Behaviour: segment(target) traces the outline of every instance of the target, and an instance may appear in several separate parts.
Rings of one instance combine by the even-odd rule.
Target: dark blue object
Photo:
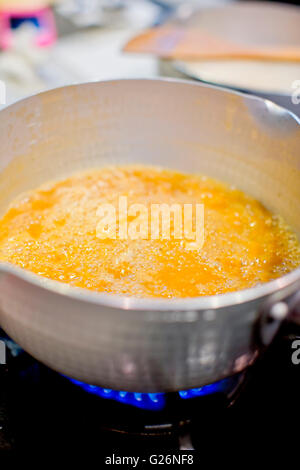
[[[32,24],[36,27],[39,28],[40,26],[38,19],[35,17],[25,17],[21,18],[17,17],[11,17],[10,21],[10,25],[12,29],[16,29],[23,24],[27,22]]]

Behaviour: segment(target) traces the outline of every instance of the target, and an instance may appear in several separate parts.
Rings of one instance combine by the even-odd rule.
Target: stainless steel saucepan
[[[0,113],[0,209],[2,213],[12,199],[22,192],[33,188],[49,180],[62,177],[79,170],[109,164],[138,163],[155,164],[190,172],[201,172],[233,184],[262,201],[270,209],[282,215],[300,236],[300,122],[289,112],[268,101],[191,82],[164,80],[121,80],[72,86],[53,90],[24,100],[7,108]],[[141,392],[154,392],[183,390],[208,384],[240,371],[253,362],[262,347],[269,344],[283,319],[293,314],[297,319],[297,293],[300,283],[300,269],[269,283],[239,292],[200,298],[167,300],[120,297],[82,290],[42,278],[9,264],[0,264],[0,323],[2,328],[29,353],[57,371],[88,383],[114,389]]]

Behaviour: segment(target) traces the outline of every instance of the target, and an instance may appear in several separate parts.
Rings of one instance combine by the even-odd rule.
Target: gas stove
[[[74,448],[77,456],[86,457],[95,453],[102,462],[126,455],[185,455],[193,450],[193,455],[201,456],[209,450],[225,448],[234,450],[238,446],[247,446],[253,452],[263,451],[269,453],[265,439],[271,439],[272,447],[278,445],[281,450],[292,450],[297,441],[299,432],[297,428],[300,415],[300,364],[292,360],[294,341],[300,338],[300,328],[285,324],[272,345],[253,366],[242,374],[196,389],[164,394],[145,394],[116,391],[93,386],[60,375],[35,360],[7,338],[2,331],[2,338],[6,343],[7,356],[5,365],[0,365],[0,456],[34,456],[38,451],[50,456],[74,456]],[[139,468],[147,461],[140,458]]]

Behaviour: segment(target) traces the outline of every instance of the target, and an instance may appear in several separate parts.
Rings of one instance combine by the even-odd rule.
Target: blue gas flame
[[[147,410],[160,410],[164,408],[166,400],[166,393],[137,393],[121,391],[117,391],[88,384],[82,382],[68,377],[69,380],[87,392],[101,397],[107,399],[114,400],[124,404]],[[189,399],[203,396],[216,393],[227,393],[236,385],[236,378],[227,378],[218,382],[201,387],[177,392],[182,399]]]

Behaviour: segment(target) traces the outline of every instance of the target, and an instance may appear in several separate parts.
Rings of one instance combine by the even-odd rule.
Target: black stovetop
[[[269,448],[266,442],[272,442],[272,448],[286,449],[290,452],[296,451],[299,432],[300,406],[300,364],[292,363],[292,342],[300,336],[300,329],[286,324],[271,346],[247,373],[246,378],[236,394],[229,398],[221,394],[206,396],[183,401],[177,394],[167,395],[167,405],[163,411],[148,411],[108,400],[89,394],[63,377],[45,367],[23,352],[14,357],[8,352],[7,365],[0,365],[0,456],[28,455],[33,456],[38,452],[48,455],[80,456],[85,457],[96,453],[100,459],[113,454],[124,455],[156,451],[176,453],[180,449],[194,448],[200,454],[210,448],[217,449],[225,446],[230,452],[242,445],[253,449],[268,452]]]

